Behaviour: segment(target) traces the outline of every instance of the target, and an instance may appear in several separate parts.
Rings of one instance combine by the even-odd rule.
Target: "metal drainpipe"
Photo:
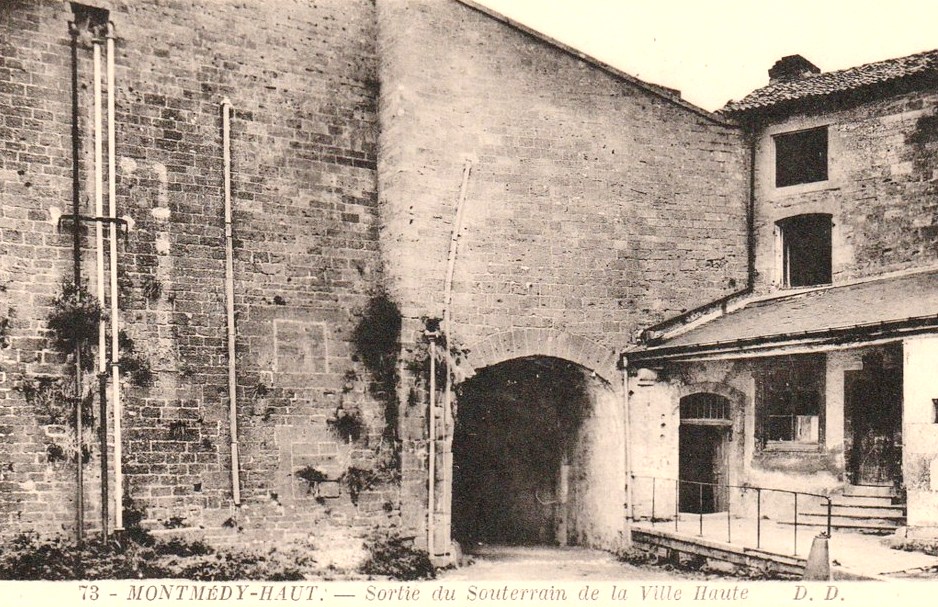
[[[81,300],[81,292],[79,288],[81,283],[81,236],[80,223],[77,219],[80,215],[80,178],[79,163],[80,149],[78,63],[78,30],[76,22],[69,22],[69,31],[71,38],[72,112],[72,190],[73,238],[73,279],[79,304]],[[81,433],[80,404],[83,391],[82,372],[82,356],[80,343],[76,339],[74,355],[74,387],[76,398],[76,433],[80,437]],[[83,518],[83,476],[80,458],[78,456],[77,479],[76,540],[80,544],[82,540]],[[81,442],[79,437],[78,444],[80,453]]]
[[[630,528],[634,515],[633,504],[632,451],[630,409],[630,401],[628,367],[628,360],[623,355],[622,361],[624,418],[625,458],[626,490],[626,522],[627,528]]]
[[[443,331],[446,338],[446,347],[445,356],[447,373],[446,378],[443,414],[443,426],[446,433],[446,441],[450,444],[452,438],[448,430],[451,421],[452,403],[453,376],[450,363],[451,359],[449,351],[452,338],[451,315],[452,287],[456,258],[458,251],[458,241],[461,233],[468,182],[472,167],[472,160],[466,160],[461,184],[459,197],[457,201],[456,216],[451,239],[447,270],[444,286],[444,304]],[[452,478],[443,484],[444,504],[449,503]]]
[[[436,341],[434,335],[430,340],[430,368],[429,391],[428,432],[428,473],[429,479],[428,488],[428,521],[427,525],[428,541],[428,553],[433,557],[435,552],[434,529],[435,503],[435,439],[436,429],[435,425],[436,377]]]
[[[232,496],[235,506],[241,505],[239,470],[239,457],[237,411],[237,390],[235,332],[233,247],[232,228],[231,179],[230,124],[231,103],[226,97],[222,102],[224,184],[225,241],[226,269],[225,277],[228,355],[229,412]]]
[[[101,47],[100,40],[96,38],[92,41],[93,55],[93,98],[94,190],[95,217],[100,218],[103,214],[103,186],[102,157],[103,153],[101,135],[102,130]],[[77,537],[79,542],[83,540],[84,526],[83,464],[82,460],[83,448],[83,433],[82,406],[83,396],[80,392],[76,397],[76,459],[78,490],[77,509]],[[95,221],[96,280],[97,296],[101,310],[105,307],[104,280],[104,258],[103,227],[100,221]],[[98,377],[101,378],[106,369],[106,347],[105,320],[101,318],[98,324]]]
[[[749,198],[747,208],[747,289],[751,292],[755,286],[755,221],[754,217],[756,189],[755,174],[756,152],[756,138],[752,133],[755,128],[749,127],[750,132],[748,135],[750,139]]]
[[[115,99],[116,95],[114,49],[114,22],[107,22],[107,95],[108,153],[108,192],[110,227],[109,235],[110,243],[110,284],[111,372],[114,434],[115,512],[115,530],[123,530],[122,511],[123,486],[122,481],[122,414],[119,369],[119,302],[117,241],[116,160],[116,150]],[[100,422],[106,424],[106,418]],[[101,481],[106,485],[106,478]],[[106,460],[105,453],[101,457]]]
[[[103,204],[103,169],[102,165],[103,145],[101,134],[103,130],[101,75],[101,42],[96,38],[93,42],[94,111],[94,184],[96,260],[97,294],[101,310],[105,310],[105,271],[103,226],[100,219],[104,215]],[[107,373],[107,346],[105,321],[103,317],[99,322],[98,341],[98,375]]]

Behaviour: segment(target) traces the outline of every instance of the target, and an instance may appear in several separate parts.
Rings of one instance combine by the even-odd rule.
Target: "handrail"
[[[698,508],[698,535],[703,537],[703,504],[704,486],[726,490],[733,489],[756,492],[756,548],[761,550],[762,538],[762,492],[773,492],[791,495],[793,499],[793,554],[798,555],[798,496],[819,498],[825,501],[826,509],[826,537],[830,537],[832,530],[832,509],[833,505],[831,497],[823,494],[785,489],[765,487],[750,484],[738,485],[723,483],[696,481],[667,477],[632,474],[631,478],[633,482],[638,479],[650,479],[652,483],[651,508],[651,521],[653,526],[658,520],[656,509],[656,490],[659,481],[674,482],[674,513],[675,531],[679,531],[681,484],[697,486]],[[732,543],[732,504],[727,494],[726,513],[727,543]]]
[[[707,485],[726,488],[732,488],[752,490],[756,489],[793,494],[797,494],[828,499],[830,497],[824,494],[765,487],[761,487],[753,484],[733,485],[722,483],[710,483],[699,481],[693,481],[685,479],[679,479],[671,477],[667,477],[644,475],[633,475],[631,477],[636,479],[641,478],[674,481],[679,481],[682,483]]]

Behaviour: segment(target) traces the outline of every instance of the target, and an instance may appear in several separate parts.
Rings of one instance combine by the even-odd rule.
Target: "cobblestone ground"
[[[567,581],[587,580],[602,581],[633,580],[700,579],[701,575],[685,572],[664,570],[651,566],[640,567],[618,561],[615,556],[606,552],[576,547],[547,547],[485,546],[476,549],[465,557],[471,564],[441,573],[438,579],[457,581],[484,580],[527,581],[534,580]]]

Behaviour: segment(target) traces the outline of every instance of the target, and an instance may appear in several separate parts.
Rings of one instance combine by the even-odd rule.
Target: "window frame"
[[[823,354],[803,354],[769,358],[762,361],[754,372],[755,387],[756,443],[764,451],[821,451],[827,442],[825,433],[827,396],[826,392],[827,376],[827,356]],[[794,418],[800,415],[817,417],[818,434],[817,441],[798,441],[794,435],[789,439],[769,439],[769,420],[777,410],[772,403],[787,389],[791,389],[787,404],[798,401],[790,395],[813,396],[816,415],[799,413],[793,408],[788,416]],[[780,385],[784,381],[786,386]]]
[[[774,154],[774,174],[773,184],[776,190],[827,183],[830,179],[830,131],[828,124],[806,128],[779,132],[770,135],[772,142]],[[799,168],[796,140],[800,138],[809,138],[823,132],[823,154],[816,150],[819,159],[823,155],[823,166],[813,169],[803,161],[800,172],[808,176],[803,178],[798,178]],[[779,181],[784,175],[786,178],[784,184]],[[812,152],[811,147],[803,143],[801,147],[807,147]],[[783,160],[787,168],[782,171]],[[814,142],[815,146],[820,147],[818,142]]]
[[[775,221],[776,261],[777,283],[782,288],[788,289],[809,288],[831,285],[833,281],[833,216],[829,213],[804,213],[783,218]],[[792,284],[792,248],[799,248],[798,256],[813,258],[824,265],[811,270],[798,265],[798,274],[819,274],[823,280],[816,281],[796,280],[797,284]],[[813,255],[808,255],[806,250],[810,240],[820,241],[825,250],[815,249]],[[806,231],[812,222],[816,223],[812,232]]]

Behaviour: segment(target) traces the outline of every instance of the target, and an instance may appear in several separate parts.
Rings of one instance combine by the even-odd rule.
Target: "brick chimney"
[[[777,61],[768,72],[770,79],[770,83],[783,82],[795,80],[822,72],[819,68],[800,55],[792,55],[786,56]]]

